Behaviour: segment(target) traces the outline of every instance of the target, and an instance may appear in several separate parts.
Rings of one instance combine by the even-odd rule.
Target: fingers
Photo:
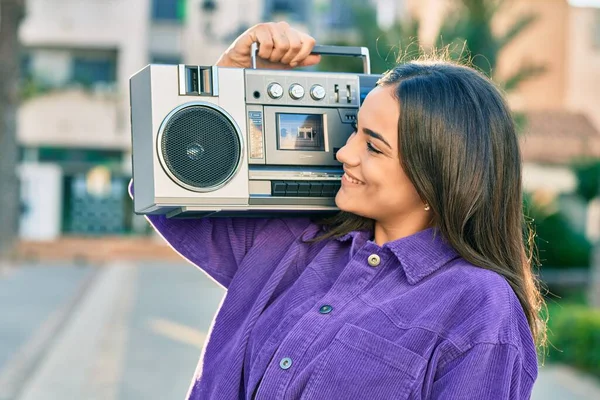
[[[321,60],[321,56],[319,55],[310,55],[301,62],[294,66],[306,67],[318,64]]]
[[[291,65],[291,61],[297,57],[303,47],[302,35],[297,31],[292,29],[288,26],[285,30],[285,34],[288,38],[289,46],[288,50],[281,59],[280,62],[287,65],[294,67],[296,65]]]
[[[274,42],[272,34],[270,30],[267,26],[261,26],[255,31],[256,41],[259,45],[258,52],[258,57],[266,60],[270,60],[273,50],[274,46]]]
[[[301,47],[296,53],[296,54],[290,62],[289,64],[293,67],[298,66],[296,65],[307,66],[317,64],[320,60],[320,56],[310,55],[312,51],[316,42],[314,38],[306,34],[302,34],[301,39]]]
[[[274,63],[280,62],[286,54],[290,48],[290,39],[288,35],[290,29],[289,25],[285,22],[281,22],[277,23],[272,23],[268,24],[269,29],[272,35],[272,39],[274,44],[273,50],[268,60]]]
[[[300,65],[306,66],[315,64],[319,62],[320,58],[310,54],[315,44],[315,39],[308,35],[291,28],[289,24],[285,22],[279,22],[277,23],[267,23],[259,24],[247,32],[244,39],[240,41],[240,47],[249,48],[251,43],[255,41],[259,43],[258,57],[272,63],[279,63],[293,67]]]

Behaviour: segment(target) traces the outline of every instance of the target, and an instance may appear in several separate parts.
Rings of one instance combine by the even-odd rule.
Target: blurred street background
[[[236,36],[258,22],[284,20],[316,37],[319,44],[358,45],[370,48],[373,73],[383,73],[399,59],[407,61],[436,48],[444,48],[449,57],[470,63],[492,77],[506,93],[520,130],[524,167],[525,210],[536,231],[538,270],[548,305],[549,342],[547,353],[540,357],[540,377],[534,389],[533,399],[600,399],[600,0],[13,0],[0,0],[0,400],[115,399],[183,399],[225,290],[180,258],[152,232],[144,217],[134,215],[126,187],[131,177],[131,149],[128,78],[149,63],[212,65]],[[325,57],[318,70],[359,72],[361,65],[345,58]]]

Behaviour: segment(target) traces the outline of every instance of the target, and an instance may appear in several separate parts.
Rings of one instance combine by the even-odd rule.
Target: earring
[[[425,203],[424,211],[425,209],[425,211],[429,211],[430,209],[430,208],[429,204]]]

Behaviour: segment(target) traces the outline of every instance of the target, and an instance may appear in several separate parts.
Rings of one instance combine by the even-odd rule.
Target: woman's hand
[[[314,38],[295,29],[285,22],[272,23],[274,22],[258,24],[250,28],[236,39],[232,44],[221,56],[216,65],[226,67],[251,68],[251,44],[256,41],[259,45],[257,61],[257,68],[266,69],[289,69],[298,66],[308,66],[317,64],[320,60],[320,56],[310,54],[315,44]]]

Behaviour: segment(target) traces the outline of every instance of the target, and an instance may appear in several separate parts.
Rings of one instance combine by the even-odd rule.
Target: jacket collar
[[[393,241],[384,244],[382,248],[388,248],[396,257],[403,268],[408,281],[412,285],[416,284],[442,267],[449,262],[459,257],[459,255],[442,236],[442,234],[435,228],[429,228],[418,232],[410,236]],[[336,239],[342,241],[353,240],[353,249],[357,245],[361,246],[371,237],[371,232],[363,231],[354,231]]]

